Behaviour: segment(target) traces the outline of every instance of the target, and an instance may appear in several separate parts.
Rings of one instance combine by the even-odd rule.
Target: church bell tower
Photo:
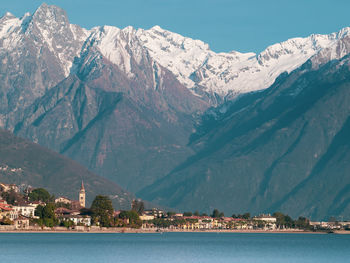
[[[86,195],[83,181],[82,180],[81,188],[79,192],[79,203],[81,207],[85,207],[86,197]]]

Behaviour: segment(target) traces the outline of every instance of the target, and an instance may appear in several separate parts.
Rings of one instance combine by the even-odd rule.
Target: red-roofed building
[[[0,203],[0,220],[6,217],[7,218],[11,218],[11,215],[13,218],[13,210],[11,206],[11,205],[6,204],[2,203]]]
[[[57,217],[58,217],[66,215],[78,215],[80,214],[80,210],[75,210],[69,209],[62,207],[55,209],[55,213]]]

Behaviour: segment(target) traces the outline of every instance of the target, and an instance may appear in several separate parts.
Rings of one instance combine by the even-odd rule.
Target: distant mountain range
[[[244,208],[255,211],[273,208],[296,212],[302,211],[284,202],[277,203],[285,191],[277,187],[282,180],[273,185],[263,183],[271,177],[263,165],[258,173],[245,167],[258,167],[252,155],[248,155],[236,164],[230,159],[235,156],[265,129],[279,120],[281,112],[289,111],[296,105],[303,104],[301,97],[297,95],[287,103],[276,92],[280,89],[279,82],[291,83],[283,85],[298,95],[299,89],[293,84],[294,78],[311,86],[315,84],[311,81],[313,74],[319,74],[318,83],[327,83],[327,72],[338,72],[332,68],[337,63],[346,63],[343,58],[350,53],[350,27],[329,35],[313,35],[307,38],[296,38],[269,47],[259,54],[234,52],[226,53],[215,53],[202,41],[190,39],[156,26],[148,30],[129,27],[122,29],[109,26],[96,27],[89,30],[70,24],[65,12],[58,7],[43,4],[32,14],[28,13],[18,19],[8,12],[0,20],[0,127],[11,131],[17,135],[31,140],[73,159],[98,174],[118,183],[129,191],[137,192],[143,197],[169,206],[191,209],[199,207],[205,212],[215,207],[227,210]],[[246,194],[241,193],[236,201],[223,205],[224,196],[237,186],[248,182],[261,190],[258,196],[255,188],[240,187]],[[283,142],[277,145],[273,155],[262,154],[259,160],[266,165],[283,157]],[[276,104],[267,109],[272,119],[266,119],[266,108],[254,108],[258,101],[276,100]],[[310,175],[305,170],[289,171],[293,184]],[[214,180],[201,189],[193,178],[193,172],[201,178],[208,176]],[[320,217],[331,213],[338,214],[348,210],[324,211],[307,210],[311,216]],[[221,152],[213,149],[224,147],[230,147],[230,151]],[[222,194],[222,198],[209,193],[214,190]],[[277,194],[269,196],[264,192],[272,191],[271,186]],[[287,146],[291,138],[287,136],[284,142]],[[236,176],[231,176],[231,171],[238,171]],[[298,119],[305,113],[300,109]],[[194,192],[198,190],[202,193],[197,196]],[[254,134],[250,129],[259,129]],[[223,160],[231,160],[223,165]],[[263,152],[268,149],[258,148]]]

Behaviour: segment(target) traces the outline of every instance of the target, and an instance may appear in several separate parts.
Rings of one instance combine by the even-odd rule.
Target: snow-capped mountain
[[[178,163],[191,154],[191,150],[187,145],[188,136],[192,131],[196,115],[204,112],[210,105],[200,97],[195,95],[186,87],[177,80],[173,73],[153,59],[147,50],[135,35],[135,30],[129,27],[123,30],[106,26],[94,28],[89,31],[70,25],[64,11],[57,7],[44,4],[33,14],[18,19],[8,14],[3,20],[1,31],[1,39],[0,60],[8,62],[0,64],[0,126],[17,134],[63,154],[77,161],[97,173],[118,182],[130,190],[136,190],[166,173]]]
[[[69,24],[66,14],[63,9],[49,7],[48,5],[44,4],[32,15],[26,12],[23,17],[18,18],[8,12],[0,20],[0,27],[1,51],[13,52],[20,47],[24,48],[28,48],[26,41],[31,40],[34,47],[37,47],[36,52],[39,57],[42,53],[42,49],[47,48],[59,61],[65,76],[68,76],[73,62],[73,58],[79,54],[82,45],[88,36],[89,31],[83,29],[76,25]],[[18,56],[24,55],[19,52]]]
[[[228,53],[216,53],[210,49],[208,44],[168,31],[156,26],[148,30],[127,27],[123,29],[110,26],[102,26],[88,30],[69,24],[65,12],[59,8],[42,4],[32,16],[28,13],[21,18],[17,18],[8,12],[0,19],[0,54],[6,52],[12,52],[20,56],[24,56],[19,51],[13,52],[15,50],[26,45],[25,40],[32,37],[33,47],[38,47],[35,53],[39,57],[44,47],[57,61],[65,78],[67,77],[73,65],[74,58],[79,56],[84,42],[89,41],[89,45],[95,46],[102,54],[106,58],[120,67],[130,78],[134,77],[132,73],[131,64],[132,59],[140,64],[144,53],[153,60],[174,74],[179,81],[194,93],[201,96],[205,93],[218,95],[222,97],[229,95],[261,90],[269,87],[282,72],[290,72],[298,67],[314,55],[327,50],[327,60],[340,58],[349,53],[349,46],[343,44],[345,39],[349,42],[350,28],[345,28],[338,32],[327,35],[312,35],[306,38],[295,38],[271,46],[259,54],[233,51]]]
[[[21,111],[32,103],[38,98],[44,95],[46,91],[50,89],[69,75],[75,57],[79,56],[80,51],[83,44],[88,35],[88,31],[69,23],[65,11],[59,8],[42,4],[33,15],[26,13],[22,18],[18,18],[7,12],[0,20],[0,79],[1,83],[0,96],[0,127],[13,127],[13,121],[8,120],[8,115],[12,115],[13,118],[20,118]]]
[[[259,54],[251,53],[241,53],[234,51],[227,53],[216,53],[210,50],[209,45],[199,40],[194,40],[163,29],[157,26],[147,30],[129,27],[122,29],[107,26],[92,29],[92,36],[102,54],[113,62],[123,67],[126,73],[130,73],[130,57],[132,56],[139,62],[141,50],[145,49],[153,60],[172,72],[180,82],[190,89],[195,91],[199,89],[208,93],[215,93],[223,97],[229,94],[243,93],[265,89],[269,87],[282,72],[290,72],[300,66],[313,56],[327,50],[332,54],[326,59],[339,59],[350,52],[349,46],[342,44],[346,39],[349,43],[350,33],[350,28],[344,28],[340,32],[327,35],[312,35],[306,38],[295,38],[271,46]]]
[[[318,53],[327,49],[332,51],[329,59],[339,59],[350,52],[349,45],[340,45],[345,38],[349,43],[350,33],[350,28],[344,28],[340,32],[327,35],[312,35],[306,38],[295,38],[271,46],[259,54],[251,53],[241,53],[234,51],[227,53],[216,53],[210,50],[208,45],[198,40],[193,40],[162,29],[157,26],[149,30],[138,30],[136,34],[149,51],[151,56],[163,66],[167,68],[174,73],[181,83],[185,84],[189,88],[195,88],[197,85],[207,92],[213,92],[225,97],[228,93],[242,93],[265,89],[269,87],[280,74],[285,71],[290,72],[304,63],[311,57]]]

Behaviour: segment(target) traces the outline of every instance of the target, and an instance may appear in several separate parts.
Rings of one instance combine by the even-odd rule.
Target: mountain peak
[[[346,27],[342,29],[338,32],[338,38],[342,38],[346,36],[350,35],[350,27]]]
[[[48,23],[53,20],[59,22],[63,22],[68,23],[68,19],[65,11],[59,7],[54,5],[48,5],[45,3],[41,4],[38,9],[34,12],[33,16],[33,20],[39,21],[40,23],[44,22]]]
[[[15,17],[12,13],[8,12],[7,12],[0,18],[3,19],[8,19],[15,18]]]
[[[58,7],[53,5],[48,5],[47,3],[43,2],[36,10],[34,13],[40,12],[44,12],[51,9],[62,9]]]
[[[152,27],[151,30],[154,31],[164,31],[164,29],[163,29],[158,25],[156,25]]]
[[[133,33],[135,31],[134,27],[130,26],[128,26],[122,29],[122,31],[126,33]]]

